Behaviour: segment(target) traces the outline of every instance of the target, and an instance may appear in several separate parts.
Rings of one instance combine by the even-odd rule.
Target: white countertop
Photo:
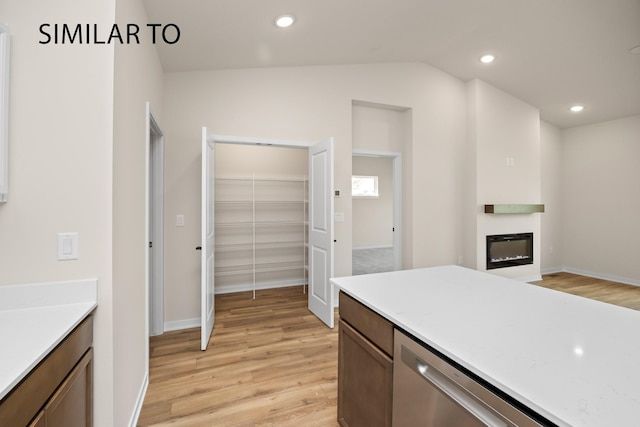
[[[2,399],[82,321],[94,310],[97,304],[97,280],[83,280],[78,281],[21,285],[0,286],[0,399]]]
[[[330,279],[334,285],[400,327],[558,425],[577,427],[640,426],[640,312],[457,266],[437,267]]]

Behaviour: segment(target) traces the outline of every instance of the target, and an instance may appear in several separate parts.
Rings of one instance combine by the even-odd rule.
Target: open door
[[[206,127],[202,127],[202,190],[201,197],[201,350],[206,350],[212,331],[214,323],[214,239],[215,224],[214,220],[215,164],[215,141],[207,141],[207,134]]]
[[[333,139],[331,138],[309,147],[309,174],[310,178],[309,199],[309,281],[308,304],[309,310],[313,313],[331,328],[334,328],[333,286],[329,282],[333,272]]]

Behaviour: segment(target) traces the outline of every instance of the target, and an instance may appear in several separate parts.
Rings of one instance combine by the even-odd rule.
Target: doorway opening
[[[164,171],[164,143],[163,134],[151,110],[149,102],[147,105],[146,143],[147,151],[146,167],[147,173],[146,212],[148,252],[147,257],[147,271],[146,287],[148,295],[148,336],[161,335],[164,331],[164,237],[163,229],[164,219],[164,185],[163,181]]]
[[[215,262],[216,294],[252,291],[255,300],[257,290],[301,285],[304,292],[307,281],[308,237],[308,149],[258,145],[244,145],[219,143],[216,147],[216,173],[215,214],[216,239]]]
[[[352,160],[352,176],[369,178],[369,182],[376,182],[376,191],[369,195],[364,192],[360,194],[352,193],[352,213],[353,217],[352,238],[352,274],[357,275],[398,270],[402,268],[402,187],[401,154],[394,152],[380,152],[368,150],[354,150]]]
[[[378,254],[387,251],[387,260],[392,256],[391,267],[386,260],[384,271],[403,269],[405,253],[410,255],[410,233],[404,234],[404,224],[410,225],[410,217],[403,221],[403,215],[410,214],[410,210],[403,213],[403,193],[405,184],[410,186],[411,178],[409,173],[404,177],[402,153],[411,154],[412,113],[410,108],[396,105],[391,105],[352,99],[352,175],[360,174],[359,170],[366,171],[366,175],[378,176],[379,191],[378,200],[372,199],[352,198],[352,220],[353,226],[352,243],[352,274],[376,273],[382,270],[376,261]],[[369,225],[369,230],[358,229]],[[368,236],[365,240],[362,235]],[[369,210],[362,208],[368,206]]]
[[[215,158],[215,146],[232,145],[254,145],[305,149],[308,160],[308,180],[301,181],[300,186],[308,194],[300,200],[290,202],[301,205],[298,213],[307,213],[308,221],[296,222],[296,226],[306,227],[306,242],[299,246],[306,252],[307,266],[308,306],[310,311],[330,327],[334,327],[334,292],[329,280],[333,272],[333,138],[318,142],[289,141],[216,135],[208,135],[203,127],[203,160],[205,147],[212,147],[207,157]],[[217,200],[218,186],[216,182],[218,177],[215,162],[211,162],[213,167],[203,168],[202,225],[201,249],[203,259],[218,252],[224,243],[218,239],[217,227],[212,228],[213,233],[210,246],[204,230],[209,228],[208,224],[214,225],[221,200]],[[228,219],[234,218],[233,226],[243,227],[250,224],[252,228],[253,276],[257,272],[255,259],[257,246],[256,233],[256,227],[288,226],[291,221],[278,219],[280,215],[277,211],[268,213],[270,209],[262,209],[267,216],[262,220],[256,216],[255,203],[264,204],[263,208],[272,204],[273,199],[257,200],[253,195],[251,201],[244,197],[237,200],[231,199],[225,200],[232,209],[240,208],[240,205],[252,203],[251,221],[234,220],[241,217],[231,214]],[[202,306],[213,306],[214,295],[218,292],[215,273],[221,271],[217,265],[216,257],[212,256],[213,262],[202,270],[201,291],[202,295],[201,300]],[[202,350],[206,349],[207,341],[212,329],[213,322],[205,324],[205,316],[201,315],[202,333]],[[269,256],[274,256],[278,249],[284,249],[290,241],[268,241]],[[246,249],[249,241],[241,241],[236,243],[226,242],[227,249],[233,252]],[[280,187],[275,200],[280,204],[283,194]],[[285,265],[274,266],[272,261],[272,268],[289,268]],[[252,189],[256,184],[252,176],[251,181]],[[277,231],[271,235],[278,235]],[[207,190],[205,195],[205,182]],[[242,260],[240,265],[245,265]]]

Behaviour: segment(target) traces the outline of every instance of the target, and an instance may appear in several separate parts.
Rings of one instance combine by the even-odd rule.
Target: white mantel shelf
[[[97,279],[75,281],[20,285],[0,286],[0,342],[2,346],[0,353],[0,401],[24,378],[79,324],[97,307]]]
[[[640,414],[640,312],[457,266],[437,267],[330,279],[334,285],[398,326],[557,425],[565,427],[601,427],[638,425]]]

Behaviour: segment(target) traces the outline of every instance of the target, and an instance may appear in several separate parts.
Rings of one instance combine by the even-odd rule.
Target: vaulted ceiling
[[[640,114],[640,51],[640,6],[640,0],[144,0],[150,23],[174,23],[180,27],[180,41],[172,45],[156,45],[165,72],[222,69],[419,61],[440,69],[464,81],[479,78],[539,108],[542,119],[562,128],[570,127]],[[280,14],[292,14],[296,19],[294,25],[284,30],[275,26],[274,19]],[[489,65],[482,64],[478,58],[485,53],[493,53],[497,59]],[[573,104],[582,104],[585,108],[579,115],[568,110]]]

